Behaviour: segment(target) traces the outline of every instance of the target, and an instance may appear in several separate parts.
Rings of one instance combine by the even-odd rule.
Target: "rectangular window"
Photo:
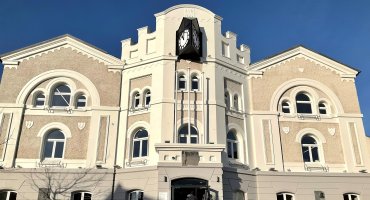
[[[148,145],[148,141],[146,140],[142,140],[142,156],[147,156],[148,148],[147,150]]]
[[[229,44],[228,44],[224,42],[222,42],[222,55],[226,57],[230,58],[230,55]]]

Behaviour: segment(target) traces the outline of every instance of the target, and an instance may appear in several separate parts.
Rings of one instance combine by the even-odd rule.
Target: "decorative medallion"
[[[32,121],[26,121],[25,124],[28,129],[29,129],[33,126],[34,122]]]
[[[288,134],[290,130],[290,128],[288,127],[283,127],[282,129],[285,134]]]
[[[78,126],[79,130],[81,130],[85,128],[86,123],[84,122],[78,122]]]
[[[334,128],[328,128],[328,131],[330,135],[334,136],[336,132],[336,129]]]

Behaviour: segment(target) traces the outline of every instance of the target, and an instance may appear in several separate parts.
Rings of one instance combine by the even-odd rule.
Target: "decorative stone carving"
[[[336,129],[334,128],[328,128],[328,131],[330,135],[334,136],[336,132]]]
[[[283,132],[286,134],[288,134],[290,130],[290,128],[288,127],[282,127]]]
[[[78,126],[79,130],[81,130],[85,128],[86,123],[84,122],[78,122]]]
[[[26,121],[25,124],[28,129],[29,129],[33,126],[34,122],[32,121]]]

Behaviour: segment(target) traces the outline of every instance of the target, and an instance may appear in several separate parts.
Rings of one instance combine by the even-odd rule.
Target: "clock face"
[[[192,34],[193,32],[192,38],[193,36],[193,44],[196,49],[199,50],[200,46],[200,39],[198,34],[196,30],[194,28],[193,30]]]
[[[184,49],[187,45],[190,38],[190,33],[188,29],[185,29],[181,34],[178,39],[178,43],[179,49],[180,50]]]

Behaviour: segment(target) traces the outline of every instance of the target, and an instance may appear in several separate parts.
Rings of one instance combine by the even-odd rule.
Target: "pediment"
[[[325,68],[335,72],[337,74],[342,78],[346,78],[353,79],[361,72],[354,68],[347,65],[341,63],[321,54],[317,53],[302,46],[297,47],[289,50],[253,64],[248,68],[248,74],[255,75],[259,76],[263,74],[263,72],[269,69],[280,65],[298,58],[302,58],[309,61],[319,65]]]
[[[112,69],[123,68],[124,62],[119,59],[92,45],[79,39],[67,34],[29,46],[24,48],[0,55],[0,58],[5,67],[11,67],[17,65],[24,60],[37,57],[38,56],[59,50],[62,48],[69,48],[82,54],[88,57],[103,63]]]

